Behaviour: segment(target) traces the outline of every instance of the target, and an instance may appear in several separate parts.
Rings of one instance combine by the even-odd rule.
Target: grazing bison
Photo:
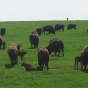
[[[3,27],[3,29],[2,27],[0,33],[1,31],[1,35],[5,35],[6,30],[7,29]]]
[[[50,55],[51,52],[55,52],[55,57],[57,52],[58,52],[58,57],[60,53],[60,49],[62,51],[63,57],[64,55],[64,45],[62,41],[63,40],[56,39],[58,38],[54,38],[50,40],[49,44],[46,48],[48,49]]]
[[[64,30],[64,24],[56,24],[55,27],[55,31],[58,31],[59,30],[60,32],[61,28],[63,32]]]
[[[82,57],[80,56],[76,56],[75,58],[75,62],[74,69],[78,69],[78,64],[80,61],[81,66],[81,70],[83,68],[82,61]]]
[[[28,71],[36,71],[36,68],[32,66],[32,65],[25,62],[20,65],[23,66],[24,66],[27,72]]]
[[[43,34],[42,33],[42,28],[37,28],[36,31],[38,34],[39,35]]]
[[[85,69],[87,69],[88,59],[88,45],[86,46],[85,46],[81,54],[82,60],[82,64],[83,64]]]
[[[10,58],[11,63],[12,65],[18,62],[17,58],[18,56],[18,50],[16,46],[10,46],[7,52]]]
[[[75,30],[77,25],[75,24],[68,24],[67,29],[72,29],[73,27]]]
[[[47,25],[43,27],[43,28],[44,35],[46,30],[50,35],[50,33],[55,34],[55,28],[54,27],[50,25]]]
[[[19,52],[18,50],[18,56],[22,57],[21,58],[21,62],[22,60],[23,59],[25,54],[26,54],[28,53],[24,50],[20,50]]]
[[[43,47],[40,47],[38,51],[38,64],[41,70],[43,70],[44,64],[47,68],[47,71],[49,69],[48,65],[49,61],[49,53],[47,49]]]
[[[37,32],[31,32],[33,33],[29,36],[30,44],[31,42],[31,49],[33,44],[35,49],[36,47],[37,49],[39,42],[39,37]]]

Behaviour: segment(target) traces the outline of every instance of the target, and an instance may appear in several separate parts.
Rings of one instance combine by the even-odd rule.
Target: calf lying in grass
[[[55,56],[55,52],[53,52],[48,56],[52,57]]]
[[[27,72],[28,71],[36,71],[36,68],[32,66],[32,65],[25,62],[24,62],[20,65],[23,66],[24,66]]]
[[[81,66],[81,70],[83,68],[82,61],[82,57],[80,56],[76,56],[75,58],[75,62],[74,69],[78,69],[78,64],[80,61]]]
[[[21,62],[22,60],[23,59],[25,54],[26,54],[28,53],[24,50],[20,50],[18,53],[18,56],[22,57],[21,58]]]

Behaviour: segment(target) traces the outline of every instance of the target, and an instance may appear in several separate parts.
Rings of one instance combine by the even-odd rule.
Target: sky
[[[49,20],[66,20],[68,16],[69,20],[88,20],[88,0],[0,0],[0,21],[34,21]]]

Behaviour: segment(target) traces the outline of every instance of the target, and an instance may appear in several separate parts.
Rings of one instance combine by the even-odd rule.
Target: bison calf
[[[24,66],[27,72],[28,71],[36,71],[36,68],[35,68],[31,65],[27,63],[26,64],[25,62],[20,65],[23,66]]]
[[[76,69],[77,68],[78,70],[78,64],[80,61],[81,66],[81,70],[83,68],[82,61],[82,57],[80,56],[76,56],[75,58],[75,62],[74,69]]]
[[[23,50],[21,51],[22,50],[18,51],[18,56],[22,57],[21,58],[21,62],[22,60],[23,59],[25,54],[27,54],[27,52]]]

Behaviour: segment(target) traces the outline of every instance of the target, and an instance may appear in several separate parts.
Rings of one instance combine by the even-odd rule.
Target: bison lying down
[[[23,66],[24,66],[27,72],[28,71],[36,71],[36,68],[32,66],[32,65],[25,62],[20,65]]]
[[[38,51],[38,64],[40,69],[43,70],[43,68],[44,64],[47,68],[47,71],[49,69],[48,65],[49,61],[49,53],[47,49],[43,47],[40,47]]]

